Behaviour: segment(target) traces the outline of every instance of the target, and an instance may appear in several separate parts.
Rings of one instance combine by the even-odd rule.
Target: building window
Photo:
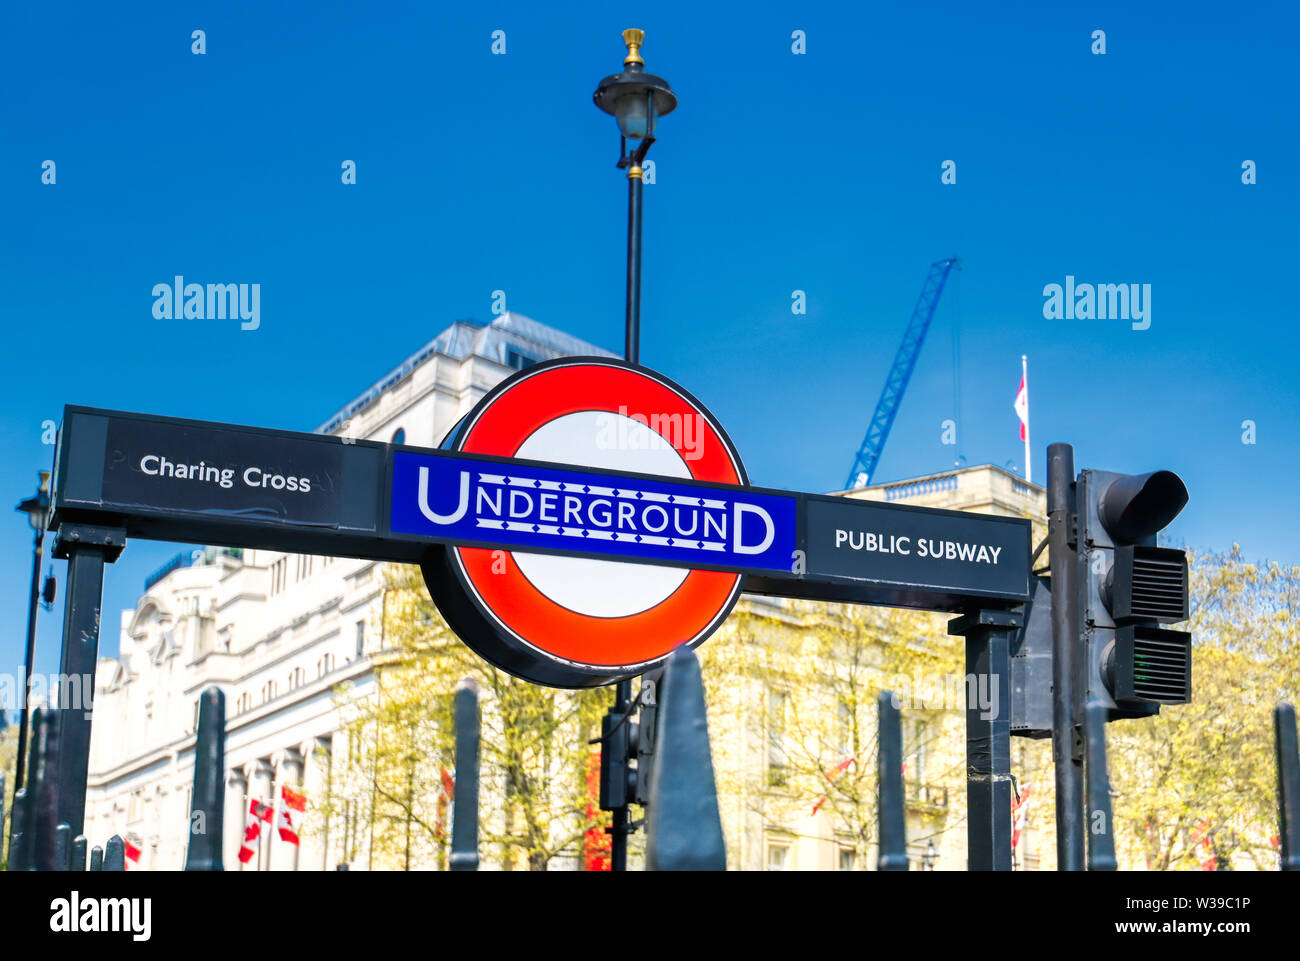
[[[391,443],[395,445],[401,445],[405,443],[406,436],[404,429],[399,427],[392,436]]]
[[[356,643],[356,652],[357,656],[363,656],[365,647],[365,634],[366,622],[363,620],[358,620],[355,625],[356,631],[355,635]]]
[[[525,354],[510,347],[506,347],[506,365],[515,370],[522,370],[539,362],[537,359]]]
[[[270,565],[270,594],[275,595],[284,590],[287,565],[287,558],[284,556]]]
[[[786,748],[786,716],[788,705],[788,695],[783,691],[769,689],[767,710],[768,740],[768,784],[772,787],[785,786],[787,779],[788,758]]]
[[[913,762],[907,772],[911,779],[920,784],[924,782],[928,748],[927,740],[929,736],[927,724],[919,719],[913,726]]]
[[[856,852],[854,849],[841,847],[838,853],[838,870],[845,871],[851,871],[856,869]]]
[[[786,843],[778,843],[770,842],[767,851],[767,870],[772,871],[786,871],[790,869],[790,846]]]

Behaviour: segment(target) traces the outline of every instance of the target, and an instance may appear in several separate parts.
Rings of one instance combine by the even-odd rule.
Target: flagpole
[[[1032,462],[1029,419],[1029,397],[1027,375],[1027,355],[1022,355],[1022,377],[1025,387],[1026,404],[1025,419],[1025,438],[1024,443],[1025,477],[1027,483],[1032,483]]]

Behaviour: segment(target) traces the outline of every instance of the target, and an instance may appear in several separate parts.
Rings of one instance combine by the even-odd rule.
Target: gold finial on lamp
[[[628,48],[628,54],[624,61],[624,66],[628,67],[635,64],[644,66],[644,61],[638,52],[644,40],[644,31],[636,28],[630,28],[622,31],[622,37]]]

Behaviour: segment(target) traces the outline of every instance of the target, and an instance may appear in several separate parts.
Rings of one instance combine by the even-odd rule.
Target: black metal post
[[[1113,822],[1107,761],[1106,732],[1107,708],[1099,703],[1089,703],[1085,715],[1087,819],[1087,869],[1093,871],[1113,871],[1117,869],[1113,832]]]
[[[88,870],[93,871],[99,871],[103,870],[104,851],[101,846],[96,845],[91,848],[89,861]]]
[[[87,846],[88,842],[85,834],[76,836],[73,841],[69,867],[69,871],[82,872],[86,871],[87,853]]]
[[[966,722],[968,821],[968,869],[1011,871],[1010,678],[1010,634],[1023,623],[1023,614],[1001,610],[975,610],[949,622],[948,634],[965,636],[966,656]]]
[[[1083,809],[1084,795],[1082,738],[1073,716],[1078,666],[1083,658],[1078,616],[1078,560],[1076,540],[1075,468],[1072,445],[1059,443],[1049,445],[1047,499],[1052,605],[1053,692],[1052,735],[1056,793],[1056,833],[1059,870],[1084,870],[1084,836]]]
[[[71,855],[71,833],[69,825],[61,822],[57,825],[55,833],[54,857],[53,870],[68,871]]]
[[[44,530],[37,530],[35,538],[33,552],[33,562],[24,663],[24,674],[20,714],[15,777],[15,787],[20,790],[24,785],[23,778],[26,758],[28,731],[28,704],[30,692],[30,682],[33,668],[37,613],[40,595],[39,584],[39,576],[43,552]]]
[[[7,867],[9,871],[25,870],[27,866],[28,833],[27,824],[27,789],[23,788],[15,792],[11,813],[11,829]]]
[[[59,773],[59,820],[69,823],[74,835],[83,833],[91,728],[91,715],[99,639],[104,564],[115,561],[125,544],[124,529],[74,524],[60,526],[55,541],[53,555],[68,560],[67,594],[60,666],[64,689],[79,691],[81,704],[59,704],[62,715],[62,740]]]
[[[629,169],[627,265],[625,347],[625,359],[630,363],[639,363],[641,264],[642,202],[643,185],[642,170],[639,163],[634,163]]]
[[[192,808],[189,824],[189,841],[185,866],[186,871],[223,871],[222,851],[225,792],[224,750],[225,746],[225,701],[223,692],[217,686],[210,686],[201,694],[195,746]]]
[[[114,835],[106,843],[101,869],[105,871],[125,871],[125,847],[123,839],[118,835]]]
[[[1297,739],[1296,711],[1292,705],[1284,703],[1275,707],[1275,741],[1278,776],[1279,830],[1281,842],[1280,868],[1284,871],[1300,871],[1300,746]]]
[[[480,733],[481,722],[477,684],[467,677],[459,684],[455,694],[455,717],[456,773],[453,803],[452,849],[449,860],[449,869],[455,871],[476,871],[479,864],[478,841]]]
[[[726,854],[711,756],[704,688],[699,662],[694,652],[683,645],[669,656],[657,694],[658,729],[655,740],[656,761],[652,767],[646,826],[646,870],[726,870]]]
[[[630,363],[639,363],[641,268],[641,237],[643,181],[640,161],[649,145],[644,143],[637,151],[628,172],[628,213],[625,327],[625,359]],[[629,833],[629,813],[626,805],[612,809],[611,840],[611,871],[625,871],[627,860],[627,841]],[[632,686],[630,680],[618,681],[612,713],[625,716],[630,706]],[[608,744],[602,747],[602,764],[608,763]]]
[[[26,843],[26,866],[28,870],[53,870],[60,867],[56,851],[60,792],[58,773],[60,761],[60,712],[38,707],[33,713],[33,742],[29,765]]]
[[[906,848],[904,788],[902,770],[902,752],[901,711],[895,706],[893,692],[885,691],[878,694],[878,799],[879,845],[877,869],[881,871],[908,871],[909,865]]]

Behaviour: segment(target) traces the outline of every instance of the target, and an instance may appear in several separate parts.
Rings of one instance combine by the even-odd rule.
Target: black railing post
[[[27,782],[30,792],[27,814],[27,870],[53,870],[59,867],[56,849],[59,818],[60,783],[58,779],[60,760],[60,722],[63,712],[38,707],[33,713],[33,733]]]
[[[55,837],[53,870],[65,871],[69,869],[71,854],[71,833],[70,826],[65,823],[60,823],[56,828]]]
[[[100,871],[103,869],[104,851],[101,846],[96,845],[91,848],[89,861],[88,870],[93,871]]]
[[[195,745],[192,808],[188,825],[189,841],[185,866],[186,871],[223,871],[222,851],[225,792],[225,703],[223,691],[211,685],[201,695]]]
[[[1281,844],[1280,867],[1282,871],[1300,871],[1300,746],[1297,739],[1296,711],[1291,704],[1283,703],[1275,707],[1275,741],[1278,777],[1279,832]]]
[[[1010,637],[1013,630],[1023,625],[1023,615],[1012,611],[977,609],[949,622],[948,634],[965,636],[967,793],[968,797],[968,869],[1011,871],[1010,679]]]
[[[125,847],[123,839],[118,835],[114,835],[106,843],[102,866],[103,871],[125,871]]]
[[[670,654],[657,695],[658,732],[655,741],[656,760],[651,769],[650,800],[647,806],[646,829],[646,870],[726,870],[726,856],[709,741],[705,693],[699,661],[693,651],[683,645]]]
[[[84,834],[73,839],[72,848],[69,866],[69,870],[76,872],[82,872],[86,871],[87,849],[88,840]]]
[[[881,871],[906,871],[909,867],[906,846],[904,788],[902,770],[902,739],[900,710],[894,705],[894,693],[885,690],[878,695],[878,808],[879,836],[877,869]]]
[[[469,677],[460,682],[455,693],[455,728],[456,770],[453,802],[452,848],[449,860],[449,869],[455,871],[476,871],[479,863],[478,843],[480,733],[480,713],[477,684]]]
[[[11,814],[11,829],[7,870],[12,871],[26,870],[29,832],[27,815],[28,805],[28,792],[26,786],[15,791]]]

